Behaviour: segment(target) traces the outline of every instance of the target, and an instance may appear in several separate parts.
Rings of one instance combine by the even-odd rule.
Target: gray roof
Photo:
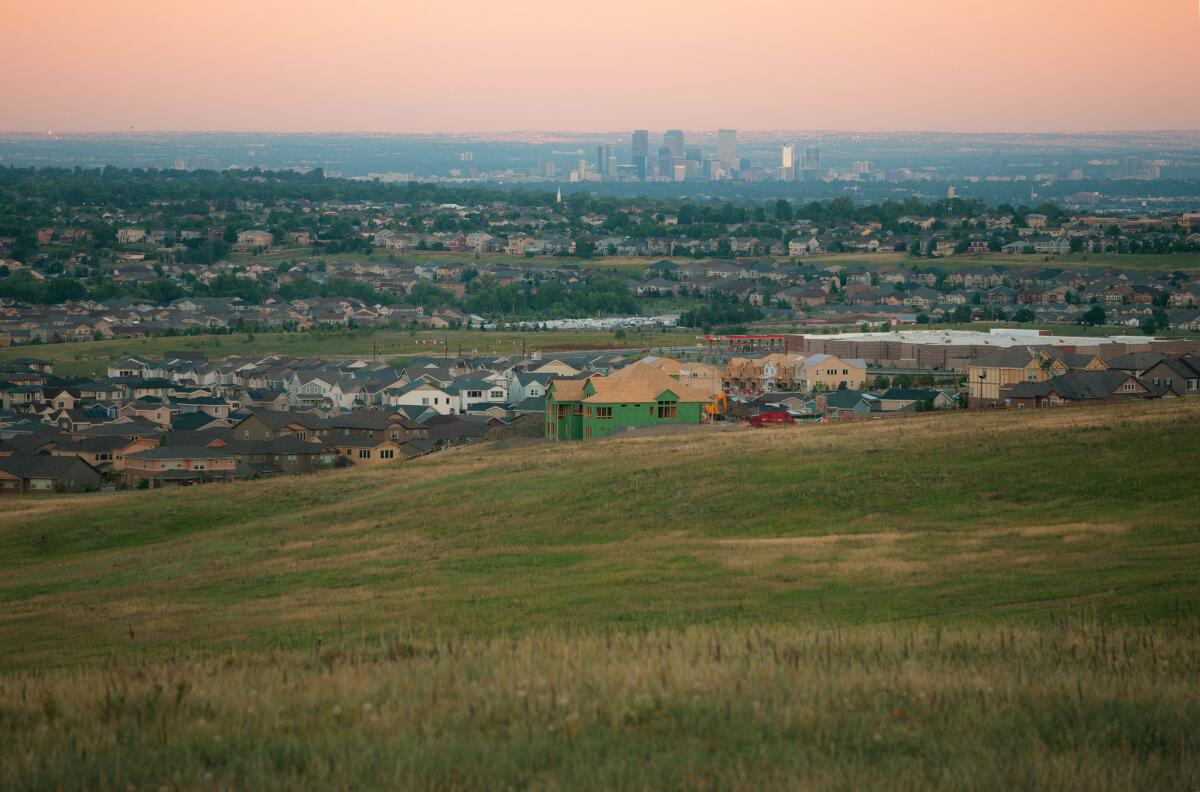
[[[144,450],[125,455],[129,458],[150,460],[169,459],[210,459],[227,458],[236,455],[227,449],[195,445],[187,445],[171,446],[167,445]]]

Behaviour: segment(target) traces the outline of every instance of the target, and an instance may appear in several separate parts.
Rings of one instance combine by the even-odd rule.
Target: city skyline
[[[62,132],[200,131],[440,133],[506,130],[715,129],[728,124],[741,130],[812,129],[877,131],[1028,132],[1200,128],[1200,86],[1187,77],[1200,71],[1200,17],[1192,0],[1168,0],[1150,8],[1131,0],[1065,1],[1049,6],[1024,0],[988,7],[932,0],[890,6],[867,2],[756,2],[740,7],[737,24],[723,24],[721,7],[712,2],[639,4],[616,0],[612,13],[638,21],[620,36],[620,59],[613,38],[587,25],[587,11],[538,0],[502,8],[476,1],[403,8],[374,0],[347,3],[333,16],[317,3],[264,0],[247,7],[227,0],[166,4],[129,0],[120,4],[26,5],[10,10],[11,43],[0,55],[6,79],[0,82],[7,129]],[[671,62],[670,79],[648,80],[645,64]],[[805,32],[802,54],[794,46],[797,30]]]

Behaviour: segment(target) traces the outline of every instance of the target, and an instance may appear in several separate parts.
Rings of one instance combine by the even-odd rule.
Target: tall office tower
[[[616,175],[610,171],[610,162],[613,158],[613,146],[610,144],[599,144],[597,148],[595,167],[597,172],[603,177]]]
[[[870,172],[870,165],[869,161],[855,161],[851,163],[851,172],[855,174],[866,174]]]
[[[803,166],[805,170],[819,170],[821,166],[820,148],[815,146],[806,147]]]
[[[672,156],[677,157],[684,157],[684,133],[680,130],[667,130],[663,138],[663,147],[670,149]]]
[[[781,157],[779,178],[783,181],[792,181],[795,177],[795,146],[792,144],[784,144],[781,149]]]
[[[1124,160],[1123,177],[1129,179],[1134,179],[1141,178],[1146,165],[1141,158],[1136,156],[1127,156]]]
[[[675,159],[670,148],[665,145],[658,150],[658,174],[660,179],[670,180],[674,180],[674,169]]]
[[[736,167],[737,163],[737,132],[733,129],[720,129],[718,132],[718,158],[723,168],[729,170]]]
[[[648,130],[634,130],[632,137],[632,162],[635,167],[638,178],[643,180],[647,178],[649,170]]]
[[[702,149],[698,146],[695,146],[686,148],[685,159],[689,161],[701,162],[703,158],[702,155]]]

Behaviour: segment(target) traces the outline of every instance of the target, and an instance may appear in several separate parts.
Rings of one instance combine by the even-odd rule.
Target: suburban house
[[[687,386],[662,371],[649,366],[629,366],[606,376],[595,376],[580,380],[552,380],[548,388],[546,399],[546,437],[559,440],[572,440],[602,437],[627,428],[665,424],[699,424],[702,419],[702,406],[711,400],[710,394]]]
[[[1069,354],[1053,348],[1041,347],[1015,346],[981,355],[973,360],[968,367],[968,403],[972,407],[1001,405],[1001,389],[1015,384],[1040,382],[1075,371],[1103,371],[1109,367],[1098,356],[1085,354]]]
[[[98,489],[103,482],[103,474],[75,455],[60,456],[44,454],[14,454],[0,457],[0,495],[37,494],[60,492],[80,492]]]
[[[234,440],[213,442],[210,446],[236,454],[247,468],[250,475],[263,476],[310,473],[336,466],[339,450],[330,443],[302,439],[294,435],[285,435],[269,441],[251,440]]]
[[[792,389],[803,359],[797,356],[780,353],[771,353],[758,358],[744,358],[736,357],[729,360],[722,378],[722,386],[729,391],[747,393],[758,393]]]
[[[1016,383],[1002,390],[1004,405],[1018,408],[1058,406],[1083,401],[1108,400],[1120,398],[1159,398],[1165,393],[1162,388],[1153,388],[1143,380],[1119,370],[1100,371],[1075,371],[1045,380]]]
[[[912,388],[891,388],[880,395],[881,410],[886,412],[925,409],[953,409],[959,406],[958,400],[950,393],[941,390]]]
[[[795,386],[802,391],[826,390],[831,391],[841,389],[859,390],[865,388],[867,377],[867,364],[861,359],[844,358],[823,353],[818,353],[800,361],[796,368]]]
[[[123,455],[123,477],[127,486],[137,486],[144,482],[151,486],[176,486],[240,478],[237,455],[226,449],[197,446],[161,446]]]
[[[235,439],[246,441],[269,441],[280,437],[295,436],[305,440],[316,437],[319,429],[324,426],[324,419],[320,414],[297,411],[280,412],[267,410],[256,411],[231,426],[231,436]]]
[[[717,368],[709,364],[696,361],[681,363],[671,358],[648,356],[630,364],[634,366],[647,366],[658,369],[683,384],[700,391],[713,395],[723,392],[724,388],[722,375]]]
[[[442,415],[452,414],[458,411],[461,401],[457,393],[452,393],[445,388],[425,381],[415,381],[399,388],[385,390],[384,395],[385,404],[390,407],[417,406],[427,407]]]
[[[375,464],[409,457],[417,454],[406,452],[404,446],[415,441],[422,442],[428,440],[429,430],[426,426],[413,422],[400,413],[375,410],[362,410],[327,418],[320,434],[323,441],[335,447],[341,455],[357,464]]]

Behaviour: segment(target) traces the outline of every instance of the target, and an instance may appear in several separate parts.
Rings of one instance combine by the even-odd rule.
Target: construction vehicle
[[[703,412],[709,421],[722,420],[728,411],[728,398],[726,392],[721,392],[714,395],[711,403],[703,405]]]

